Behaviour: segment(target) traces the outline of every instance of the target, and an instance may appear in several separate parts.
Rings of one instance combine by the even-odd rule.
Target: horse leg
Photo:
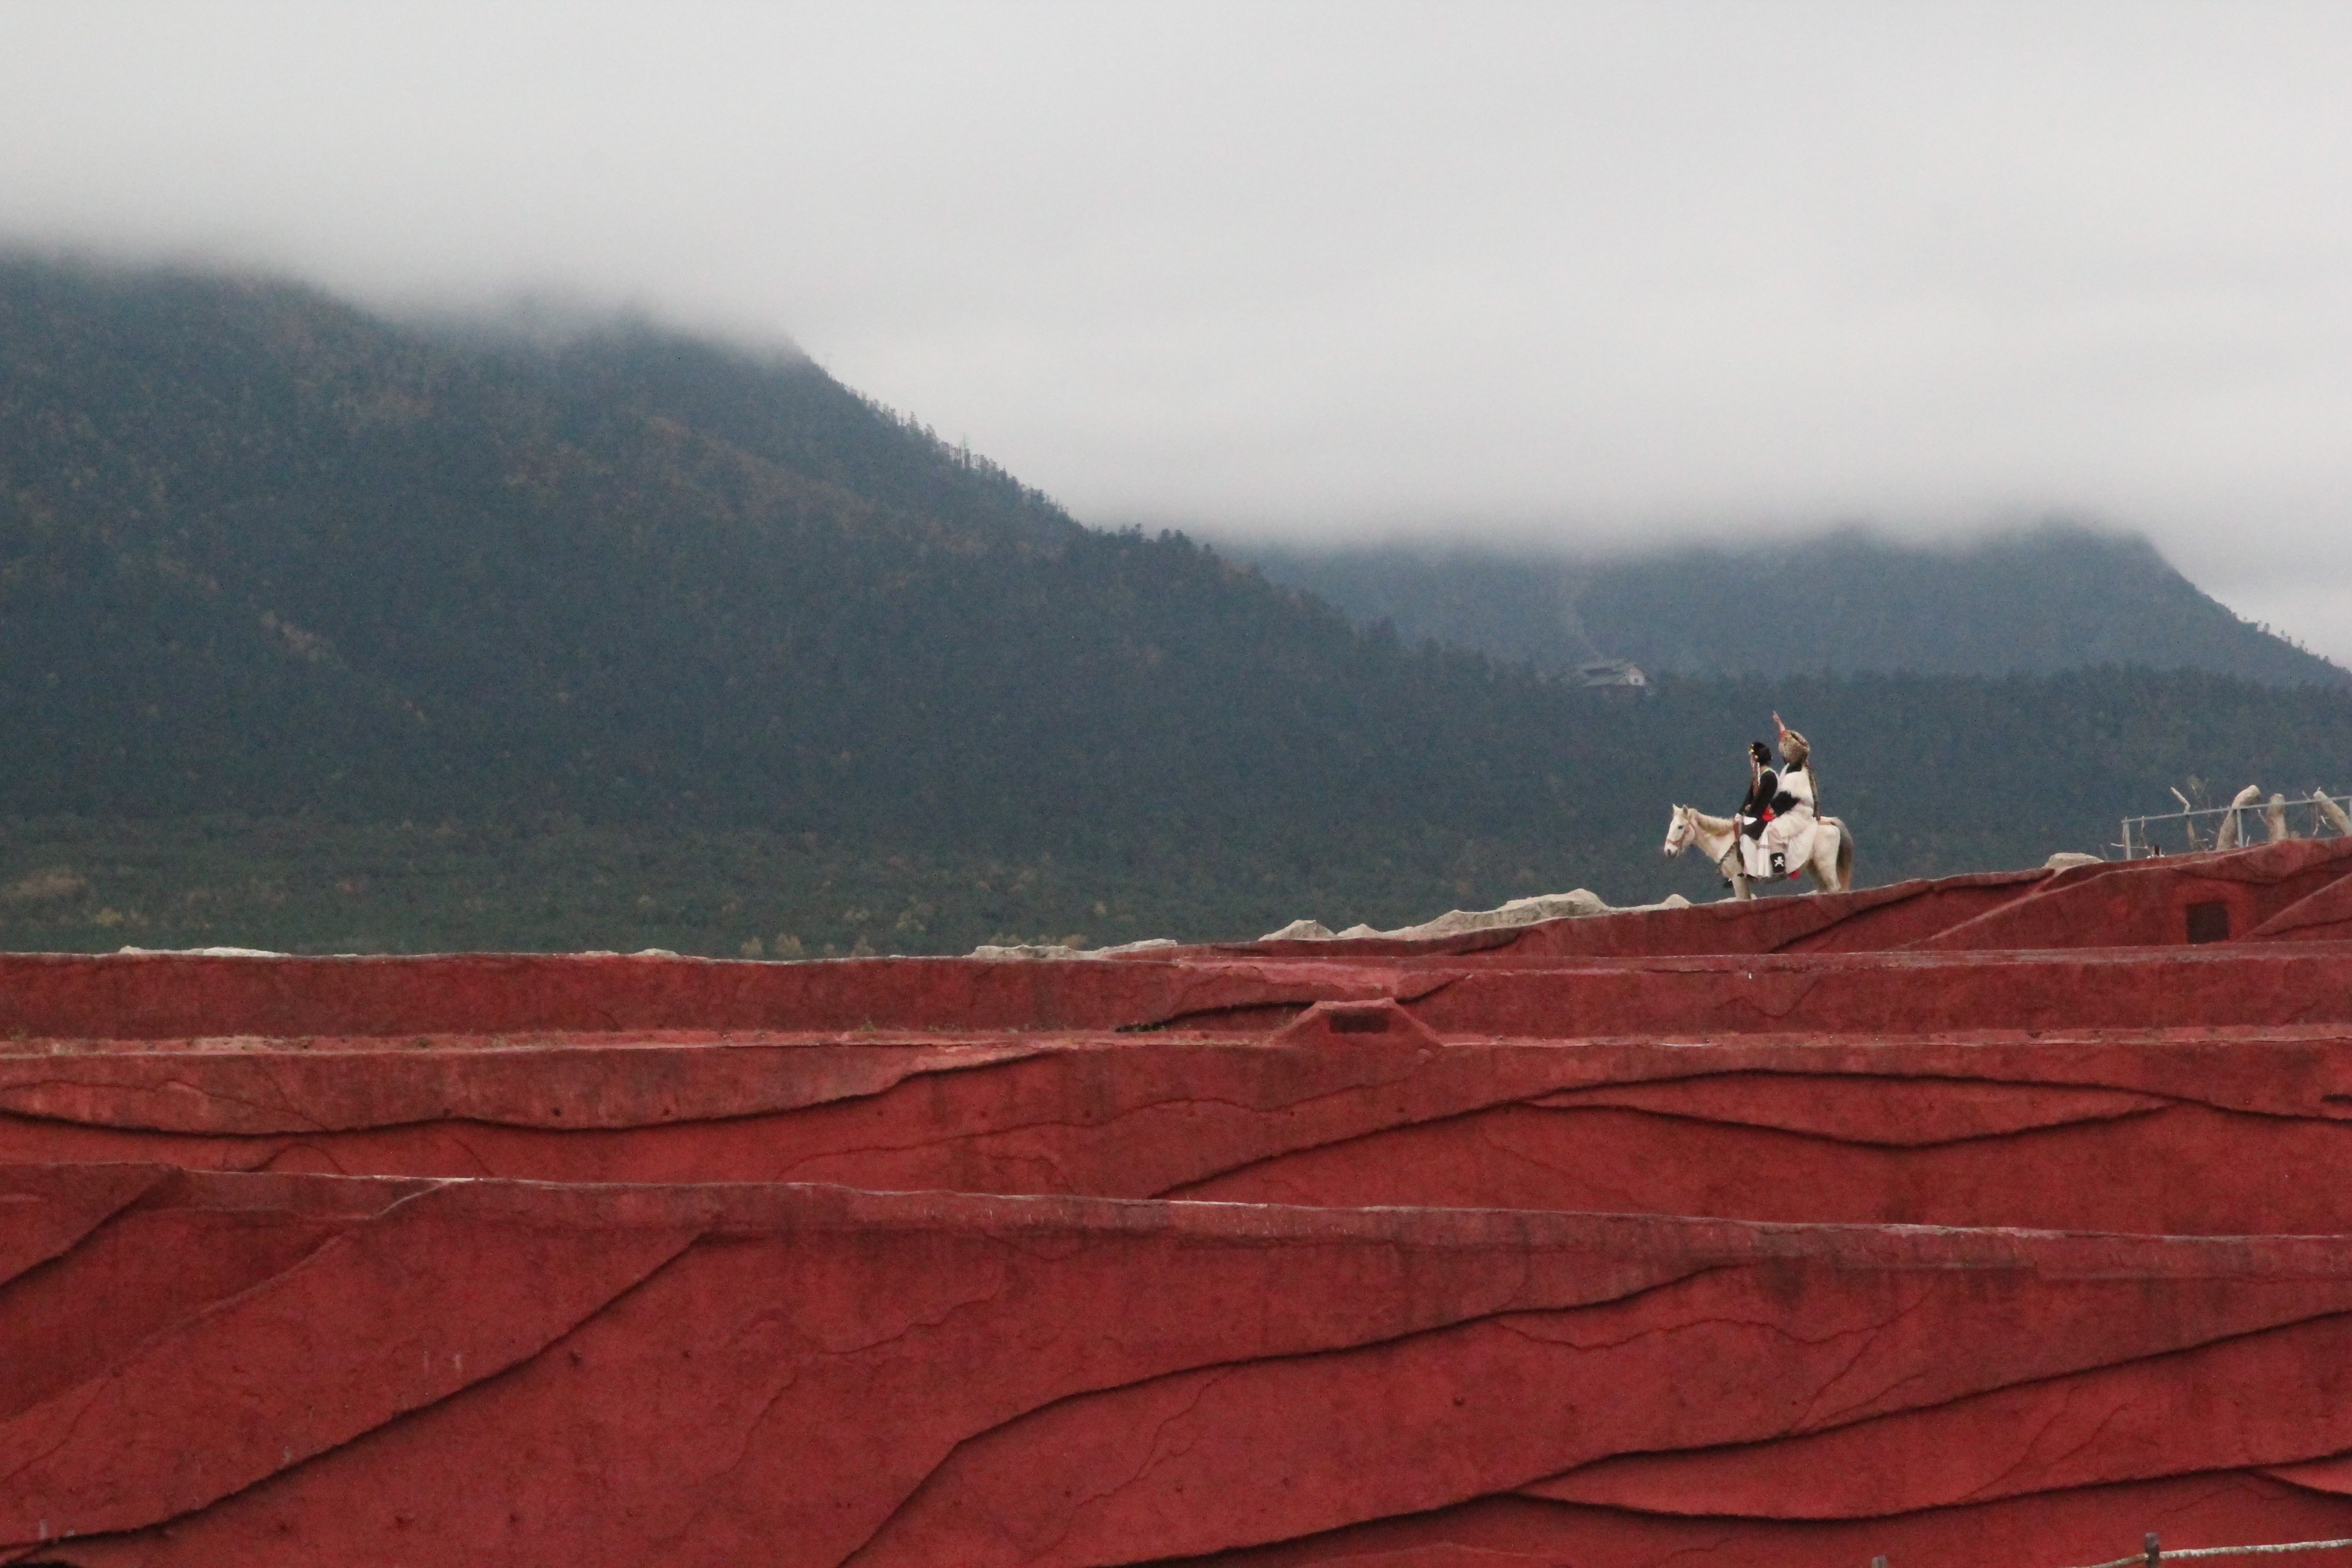
[[[1840,864],[1843,849],[1843,833],[1838,833],[1834,844],[1830,836],[1834,830],[1825,825],[1820,829],[1811,864],[1819,891],[1842,892],[1847,890]]]
[[[1754,896],[1741,860],[1739,847],[1736,838],[1732,847],[1717,866],[1733,887],[1735,900],[1740,901],[1751,900]]]

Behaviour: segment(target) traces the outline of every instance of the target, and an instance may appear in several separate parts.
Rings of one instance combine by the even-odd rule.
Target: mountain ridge
[[[2110,840],[2120,810],[2162,809],[2164,785],[2190,774],[2300,789],[2352,783],[2352,699],[2337,688],[2260,686],[2225,675],[2076,670],[2042,676],[1661,675],[1649,702],[1611,703],[1512,659],[1411,640],[1179,535],[1088,530],[1035,490],[801,363],[633,326],[541,344],[385,322],[299,285],[0,260],[0,925],[15,941],[70,945],[341,942],[623,947],[793,938],[809,951],[950,951],[999,935],[1252,936],[1302,913],[1385,926],[1582,884],[1622,904],[1711,890],[1708,869],[1657,858],[1667,805],[1737,801],[1745,744],[1777,707],[1816,740],[1827,802],[1862,834],[1862,880],[2027,863]],[[1987,793],[1984,776],[2033,780],[2030,795]]]

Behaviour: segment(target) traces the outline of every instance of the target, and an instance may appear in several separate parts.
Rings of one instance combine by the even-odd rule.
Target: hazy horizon
[[[260,269],[406,316],[479,313],[528,295],[559,317],[628,311],[760,348],[795,343],[843,381],[989,456],[1089,522],[1299,542],[1401,538],[1588,550],[1700,540],[1751,541],[1861,523],[1904,540],[1952,538],[2059,517],[2146,535],[2200,588],[2342,662],[2352,661],[2351,216],[2335,189],[2352,142],[2352,15],[2316,5],[1522,5],[752,6],[33,4],[0,9],[0,244]]]

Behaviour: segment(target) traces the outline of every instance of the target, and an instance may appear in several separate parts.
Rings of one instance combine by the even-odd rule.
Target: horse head
[[[1667,858],[1678,856],[1691,842],[1694,831],[1689,806],[1677,805],[1673,807],[1673,813],[1663,847],[1663,853]]]

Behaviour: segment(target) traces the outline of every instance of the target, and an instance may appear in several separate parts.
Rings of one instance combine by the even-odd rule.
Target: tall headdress
[[[1805,766],[1810,755],[1810,745],[1802,734],[1788,728],[1776,712],[1774,718],[1780,737],[1780,749],[1787,765],[1793,768]]]

